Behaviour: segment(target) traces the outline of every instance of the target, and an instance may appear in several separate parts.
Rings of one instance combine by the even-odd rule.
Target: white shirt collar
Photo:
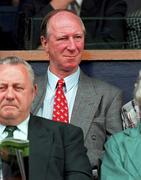
[[[70,75],[65,78],[64,77],[65,84],[66,88],[65,86],[65,91],[68,91],[72,88],[78,83],[80,72],[80,67],[78,67],[77,71]],[[50,87],[54,92],[56,89],[56,85],[59,79],[57,76],[52,73],[49,69],[49,66],[48,69],[48,82]]]
[[[27,133],[28,129],[28,125],[30,117],[30,114],[28,117],[17,126],[17,128],[25,134],[27,135],[28,131]],[[0,136],[4,131],[6,126],[0,124]]]
[[[76,0],[76,1],[79,5],[80,7],[82,3],[82,0]]]
[[[27,135],[28,133],[28,125],[30,117],[30,114],[25,120],[20,123],[17,127],[20,131]]]

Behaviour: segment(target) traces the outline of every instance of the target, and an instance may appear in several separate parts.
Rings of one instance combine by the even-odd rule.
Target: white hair
[[[141,69],[139,72],[138,78],[135,84],[134,93],[134,97],[140,107],[141,105]]]

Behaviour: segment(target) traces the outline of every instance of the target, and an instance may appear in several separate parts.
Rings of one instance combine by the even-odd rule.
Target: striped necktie
[[[8,136],[7,134],[6,138],[14,137],[13,136],[14,131],[17,129],[17,126],[6,126],[5,130],[3,131],[8,132]]]

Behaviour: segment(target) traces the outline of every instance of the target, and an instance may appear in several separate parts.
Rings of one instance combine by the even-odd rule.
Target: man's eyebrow
[[[0,81],[0,85],[3,84],[8,84],[6,82]]]

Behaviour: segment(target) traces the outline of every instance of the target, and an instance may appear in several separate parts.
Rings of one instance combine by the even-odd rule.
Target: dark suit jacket
[[[80,76],[78,87],[71,118],[70,123],[82,128],[84,134],[84,138],[85,144],[88,150],[89,159],[93,168],[99,165],[99,160],[101,157],[104,150],[103,146],[108,136],[123,129],[120,115],[120,111],[122,102],[121,90],[107,83],[94,78],[89,77],[81,71]],[[33,101],[32,113],[36,114],[43,103],[45,95],[47,82],[47,74],[46,76],[36,77],[37,82],[39,87],[39,91],[37,96],[34,102]]]
[[[91,170],[87,155],[86,154],[86,149],[83,144],[83,138],[82,131],[79,127],[74,127],[71,125],[67,125],[62,123],[58,123],[45,119],[35,116],[31,116],[29,123],[29,133],[28,135],[30,143],[29,169],[29,180],[86,180],[91,180]]]
[[[50,4],[50,2],[49,4],[50,0],[23,0],[25,1],[21,1],[20,4],[20,8],[25,14],[26,12],[26,16],[29,17],[29,16],[32,17],[43,17],[47,14],[52,10],[53,10],[53,8]]]
[[[84,20],[84,23],[86,27],[86,48],[92,48],[90,49],[97,48],[119,48],[123,47],[123,43],[119,43],[125,41],[125,34],[126,30],[124,20],[120,19],[113,19],[116,18],[121,18],[125,17],[126,13],[127,6],[125,1],[123,0],[83,0],[81,8],[80,16],[83,18],[84,17],[100,18],[96,20],[93,19],[89,20]],[[110,20],[106,19],[105,20],[102,18],[108,18],[106,17],[110,18]],[[93,45],[89,45],[89,43],[94,43]]]
[[[50,0],[24,0],[20,1],[19,11],[17,28],[18,30],[17,34],[18,34],[17,40],[18,48],[19,49],[29,49],[31,45],[32,46],[36,48],[40,45],[40,27],[42,20],[43,17],[51,11],[53,10],[52,6],[49,4]],[[31,22],[34,21],[36,25],[36,29],[31,27],[33,22]],[[36,18],[41,18],[40,21],[36,20]],[[35,33],[36,34],[36,38],[32,35]],[[31,42],[35,44],[34,45],[32,44],[31,43]],[[31,18],[33,18],[32,21],[31,21]],[[34,18],[35,20],[35,21],[33,20]]]

